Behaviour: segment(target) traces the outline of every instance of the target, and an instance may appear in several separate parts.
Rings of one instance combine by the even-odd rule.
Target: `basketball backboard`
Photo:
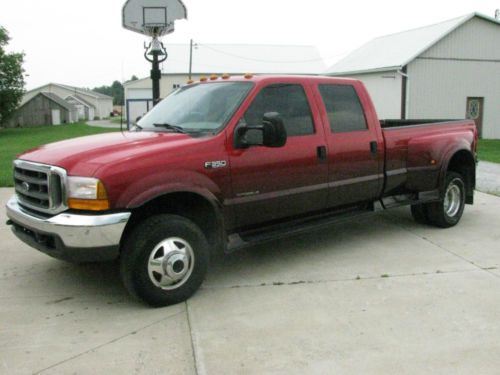
[[[174,32],[174,20],[187,19],[187,9],[181,0],[128,0],[124,5],[122,11],[122,23],[124,28],[139,33],[155,38]]]

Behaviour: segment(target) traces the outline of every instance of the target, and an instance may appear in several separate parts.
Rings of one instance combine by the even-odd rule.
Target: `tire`
[[[183,302],[195,293],[202,283],[208,270],[209,258],[209,245],[202,231],[191,221],[181,216],[164,214],[152,216],[139,223],[130,233],[124,242],[120,259],[120,270],[123,283],[130,294],[152,306],[157,307],[165,306]]]
[[[424,204],[417,204],[411,206],[411,213],[413,218],[417,223],[422,224],[429,224],[429,222],[427,210],[427,206]]]
[[[445,186],[445,195],[443,201],[432,203],[426,205],[427,211],[427,217],[430,223],[441,228],[448,228],[456,225],[461,220],[465,205],[465,183],[462,175],[455,172],[449,172],[446,177]]]

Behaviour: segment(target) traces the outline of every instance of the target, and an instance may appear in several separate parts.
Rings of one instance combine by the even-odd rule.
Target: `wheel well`
[[[211,246],[211,251],[221,250],[224,243],[223,238],[224,229],[223,228],[223,222],[215,206],[204,197],[195,193],[181,192],[164,195],[156,198],[139,207],[132,210],[132,215],[128,222],[122,237],[122,241],[136,224],[148,217],[159,214],[173,214],[185,217],[191,220],[202,230]]]
[[[466,203],[471,204],[473,203],[473,193],[475,188],[476,182],[476,171],[474,158],[470,152],[465,150],[461,150],[454,154],[450,161],[448,165],[448,171],[452,171],[458,173],[462,175],[465,181],[466,187]]]

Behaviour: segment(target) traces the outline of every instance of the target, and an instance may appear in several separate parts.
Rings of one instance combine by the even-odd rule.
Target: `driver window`
[[[256,97],[244,115],[241,121],[248,125],[261,125],[263,120],[264,114],[270,112],[276,112],[280,114],[287,132],[287,136],[301,136],[314,134],[314,127],[310,109],[305,92],[302,86],[298,84],[273,84],[262,89]]]

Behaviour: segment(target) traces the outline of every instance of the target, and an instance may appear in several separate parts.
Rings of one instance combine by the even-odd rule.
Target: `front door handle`
[[[320,161],[326,161],[327,159],[327,151],[326,146],[318,146],[317,149],[317,156]]]
[[[373,155],[376,155],[378,150],[378,146],[376,141],[372,141],[371,143],[370,141],[370,150]]]

